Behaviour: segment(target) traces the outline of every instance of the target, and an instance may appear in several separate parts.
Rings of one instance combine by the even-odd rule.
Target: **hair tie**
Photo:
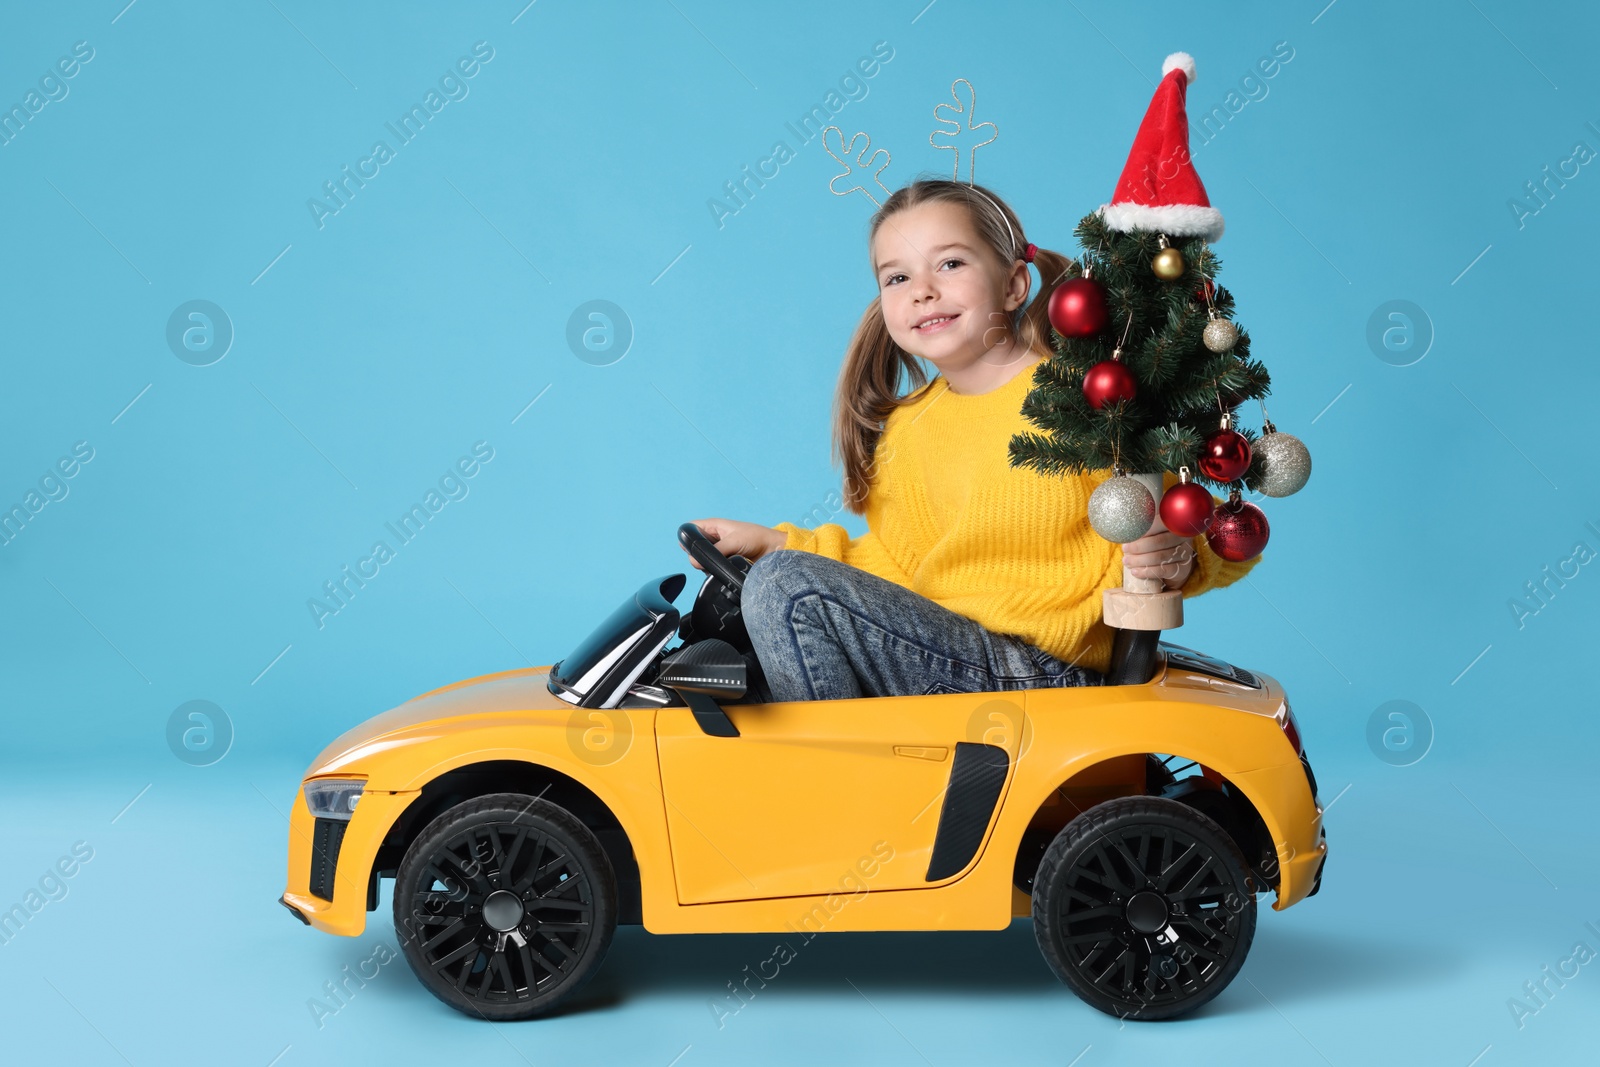
[[[1037,246],[1032,243],[1028,243],[1024,250],[1022,258],[1027,262],[1033,263],[1037,250]]]

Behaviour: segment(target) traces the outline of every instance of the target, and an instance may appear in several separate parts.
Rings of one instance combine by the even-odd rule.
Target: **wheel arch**
[[[1169,765],[1181,767],[1192,762],[1203,771],[1163,787],[1151,781],[1147,772],[1139,782],[1133,775],[1134,759],[1142,764],[1159,754],[1136,750],[1100,757],[1081,766],[1033,801],[1032,812],[1017,843],[1012,885],[1028,893],[1045,850],[1062,827],[1097,804],[1122,796],[1158,796],[1178,801],[1212,818],[1229,834],[1258,878],[1274,891],[1279,885],[1279,859],[1275,844],[1254,798],[1230,776],[1211,767],[1204,759],[1183,753],[1163,753],[1173,758]]]
[[[582,782],[552,767],[519,759],[484,759],[453,768],[428,781],[392,825],[375,854],[368,880],[375,889],[379,876],[394,877],[405,852],[421,831],[443,812],[463,802],[496,793],[512,792],[541,797],[569,811],[595,833],[606,853],[617,881],[619,924],[640,924],[643,892],[632,840],[625,826],[606,802]],[[369,891],[369,904],[375,907],[376,893]]]

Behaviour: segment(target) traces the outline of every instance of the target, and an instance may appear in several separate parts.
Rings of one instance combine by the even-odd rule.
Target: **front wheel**
[[[1033,887],[1033,921],[1041,951],[1054,971],[1084,1001],[1105,1013],[1138,1020],[1161,1019],[1192,1010],[1218,994],[1242,967],[1256,924],[1255,882],[1232,837],[1210,818],[1176,801],[1145,796],[1111,800],[1089,809],[1062,829],[1043,856]]]
[[[598,968],[616,926],[617,894],[612,866],[595,835],[569,812],[551,802],[520,794],[494,794],[451,807],[425,827],[409,847],[397,872],[394,905],[395,927],[407,961],[425,987],[444,1002],[468,1015],[494,1021],[522,1019],[546,1013],[579,987]]]

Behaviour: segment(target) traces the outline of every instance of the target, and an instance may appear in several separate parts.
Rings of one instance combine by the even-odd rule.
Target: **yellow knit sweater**
[[[1016,432],[1037,430],[1020,413],[1034,375],[1030,367],[990,393],[968,395],[951,392],[944,377],[936,377],[922,398],[892,411],[873,460],[873,482],[864,508],[869,532],[853,540],[841,525],[828,523],[809,530],[784,521],[775,527],[788,535],[784,548],[818,552],[904,586],[995,632],[1014,635],[1060,659],[1105,672],[1109,667],[1113,632],[1102,620],[1102,590],[1122,586],[1122,546],[1102,539],[1087,522],[1087,501],[1094,489],[1112,475],[1109,470],[1059,476],[1009,466],[1008,443]],[[1203,535],[1195,536],[1196,565],[1181,590],[1186,598],[1237,581],[1262,558],[1234,564],[1215,555]]]

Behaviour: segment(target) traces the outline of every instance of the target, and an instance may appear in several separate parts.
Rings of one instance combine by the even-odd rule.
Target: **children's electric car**
[[[646,583],[559,663],[466,680],[417,697],[346,732],[312,762],[292,807],[285,906],[304,923],[337,935],[361,935],[383,877],[394,878],[393,911],[399,945],[421,982],[449,1006],[492,1021],[546,1014],[595,972],[619,923],[640,923],[653,934],[776,932],[793,944],[832,931],[997,929],[1030,915],[1043,956],[1071,990],[1097,1009],[1138,1020],[1178,1015],[1216,996],[1243,965],[1256,925],[1257,894],[1270,889],[1280,910],[1318,891],[1326,853],[1321,801],[1286,694],[1274,679],[1159,640],[1159,633],[1120,631],[1106,686],[781,703],[741,703],[754,661],[737,607],[748,560],[724,556],[688,523],[679,538],[707,575],[687,615],[674,608],[685,574]]]

